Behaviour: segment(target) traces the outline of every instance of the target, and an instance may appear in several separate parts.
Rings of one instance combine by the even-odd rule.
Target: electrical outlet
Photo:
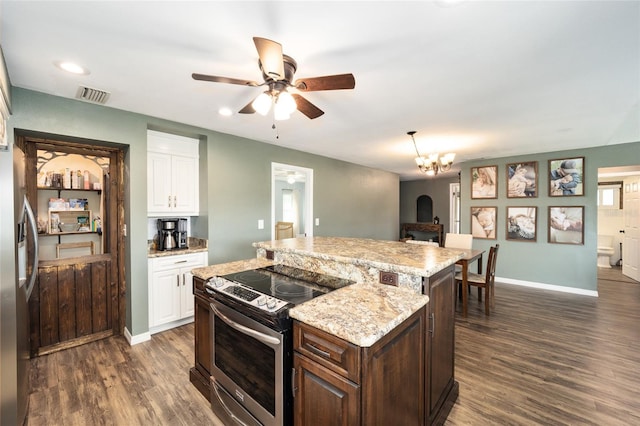
[[[319,226],[319,218],[315,218],[315,226]]]
[[[382,272],[382,270],[379,274],[379,279],[380,283],[390,285],[397,286],[398,284],[398,275],[397,273],[389,272]]]

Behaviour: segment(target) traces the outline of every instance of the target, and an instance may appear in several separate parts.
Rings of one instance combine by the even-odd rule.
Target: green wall
[[[496,276],[510,280],[567,287],[597,292],[597,210],[596,201],[597,193],[598,169],[602,167],[640,165],[640,142],[631,143],[576,150],[570,150],[462,163],[461,184],[462,225],[460,230],[464,233],[470,232],[470,206],[497,206],[497,240],[474,239],[474,248],[483,248],[488,250],[489,246],[499,243],[500,249]],[[547,242],[548,218],[548,206],[585,206],[584,231],[584,245],[551,244]],[[556,197],[548,197],[549,160],[584,157],[584,196]],[[507,198],[506,163],[538,161],[538,197],[525,199],[517,198]],[[537,206],[537,242],[506,241],[506,206]],[[471,200],[470,167],[498,165],[498,199]]]
[[[425,177],[419,180],[401,182],[400,187],[400,223],[415,223],[417,219],[417,198],[422,195],[427,195],[432,198],[433,210],[433,217],[438,216],[441,224],[443,224],[445,233],[449,232],[450,226],[450,198],[449,185],[452,183],[457,183],[459,179],[457,172],[454,171],[431,178]]]
[[[597,218],[596,197],[598,168],[640,164],[640,142],[587,149],[502,158],[478,162],[461,163],[461,232],[470,233],[470,206],[497,206],[497,240],[474,239],[474,247],[486,249],[498,242],[501,246],[497,274],[501,279],[576,288],[591,291],[596,290],[597,280],[596,252],[597,246]],[[457,182],[457,177],[445,174],[441,177],[400,182],[400,222],[416,222],[416,199],[421,195],[428,195],[433,199],[434,215],[438,215],[445,226],[445,233],[449,228],[449,183]],[[547,225],[548,206],[585,205],[585,244],[581,247],[547,243]],[[549,197],[547,189],[548,160],[585,156],[585,196],[571,197]],[[524,199],[506,198],[506,164],[538,160],[539,186],[539,197]],[[506,206],[538,206],[537,242],[533,243],[506,240]],[[471,167],[498,165],[498,199],[470,200],[471,183],[469,176]]]
[[[126,326],[133,336],[148,332],[146,176],[146,132],[148,128],[200,138],[200,216],[192,221],[192,235],[209,239],[209,264],[256,257],[251,242],[271,239],[270,226],[257,230],[257,219],[264,219],[266,224],[271,224],[271,161],[314,169],[314,217],[320,219],[320,226],[314,226],[314,236],[350,236],[394,240],[398,238],[399,207],[399,178],[395,174],[178,123],[13,87],[13,111],[8,123],[10,144],[13,144],[13,128],[104,141],[123,145],[127,148],[125,160],[125,218],[127,225],[126,252]],[[2,182],[2,187],[9,193],[12,185]]]

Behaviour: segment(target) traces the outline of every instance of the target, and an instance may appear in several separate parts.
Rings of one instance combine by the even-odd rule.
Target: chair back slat
[[[495,280],[495,273],[497,261],[497,257],[499,246],[499,244],[494,245],[496,246],[490,248],[489,254],[487,262],[486,275],[486,283],[490,283],[493,284]]]

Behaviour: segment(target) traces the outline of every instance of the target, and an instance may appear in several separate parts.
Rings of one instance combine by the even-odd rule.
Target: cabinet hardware
[[[171,196],[168,196],[168,204],[167,208],[168,206],[170,209],[171,205]]]
[[[176,275],[177,279],[177,287],[181,286],[180,285],[180,275],[178,274]]]
[[[435,328],[435,314],[431,312],[430,317],[431,322],[429,332],[432,336],[434,334]]]
[[[313,352],[326,358],[330,358],[330,353],[326,351],[322,350],[311,344],[307,343],[306,346]]]
[[[189,261],[187,260],[183,260],[174,262],[176,264],[182,263],[186,263]]]
[[[174,195],[174,208],[178,207],[177,206],[177,196]]]

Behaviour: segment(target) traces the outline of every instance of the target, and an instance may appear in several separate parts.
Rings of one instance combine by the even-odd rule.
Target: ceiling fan
[[[259,83],[255,81],[193,73],[191,78],[198,80],[241,85],[254,87],[267,86],[268,90],[262,93],[239,111],[239,113],[250,114],[257,112],[263,115],[267,114],[273,104],[275,120],[287,119],[291,113],[297,109],[309,118],[314,119],[324,114],[322,110],[297,93],[290,94],[286,89],[293,88],[303,92],[346,89],[352,89],[356,86],[353,74],[342,74],[308,78],[304,78],[293,81],[293,77],[297,69],[297,62],[288,55],[283,54],[281,44],[265,38],[252,37],[259,56],[259,67],[265,82]]]

